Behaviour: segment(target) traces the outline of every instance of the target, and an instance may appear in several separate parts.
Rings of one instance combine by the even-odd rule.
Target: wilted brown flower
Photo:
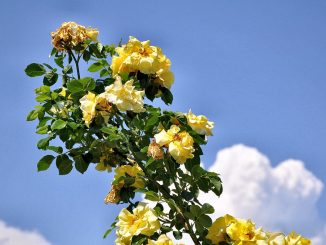
[[[87,28],[74,22],[64,22],[56,31],[51,33],[52,41],[53,46],[59,51],[64,51],[68,49],[72,49],[78,45],[79,44],[83,43],[85,40],[90,39],[95,42],[97,41],[98,31],[95,29],[91,28]]]
[[[159,145],[157,144],[155,140],[153,140],[150,144],[148,148],[147,155],[151,157],[155,160],[158,160],[163,159],[164,152],[163,151]]]
[[[120,201],[120,197],[119,193],[120,191],[120,187],[117,185],[112,185],[112,187],[110,191],[106,197],[105,196],[104,202],[105,204],[112,203],[118,203]]]

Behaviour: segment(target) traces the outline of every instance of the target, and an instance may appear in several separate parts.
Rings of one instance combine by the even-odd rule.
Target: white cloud
[[[30,231],[22,230],[18,228],[14,227],[11,227],[7,225],[2,221],[0,219],[0,245],[23,245],[21,244],[28,245],[51,245],[51,243],[46,240],[41,234],[36,231]]]
[[[324,234],[319,227],[324,227],[324,222],[320,219],[316,205],[316,203],[320,196],[323,188],[323,183],[312,173],[306,169],[302,161],[292,159],[284,161],[273,167],[267,157],[254,148],[243,145],[235,145],[218,152],[216,160],[209,170],[220,174],[223,182],[224,192],[220,198],[215,197],[212,193],[202,195],[200,200],[209,200],[209,203],[213,203],[216,210],[216,213],[213,218],[229,213],[237,217],[254,220],[256,224],[272,231],[278,231],[289,232],[294,230],[303,234],[311,237],[319,233]],[[326,237],[326,229],[324,233]]]

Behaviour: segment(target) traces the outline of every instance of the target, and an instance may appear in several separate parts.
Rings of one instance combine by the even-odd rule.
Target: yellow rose
[[[263,229],[256,229],[255,225],[252,221],[248,220],[237,219],[228,214],[224,216],[217,219],[208,230],[208,235],[205,237],[210,240],[211,240],[212,244],[219,244],[219,242],[226,241],[227,237],[232,240],[234,244],[241,245],[249,245],[253,244],[262,245],[268,245],[266,241],[267,237],[266,233],[261,230]]]
[[[80,109],[82,110],[83,114],[83,120],[88,128],[96,115],[98,111],[107,123],[107,121],[108,121],[111,108],[111,106],[105,98],[103,93],[97,96],[93,93],[92,92],[88,92],[87,94],[83,96],[80,100]]]
[[[176,135],[180,130],[180,129],[178,126],[174,125],[172,125],[168,131],[164,131],[166,130],[163,128],[160,133],[154,135],[154,136],[156,143],[160,145],[161,146],[168,146],[170,142],[172,142],[174,139]]]
[[[145,185],[143,178],[140,177],[144,175],[144,174],[141,168],[136,164],[132,165],[123,165],[116,168],[115,171],[114,181],[118,181],[120,177],[128,175],[128,176],[135,177],[135,181],[131,186],[135,187],[136,188],[143,188]],[[124,180],[120,180],[119,183],[115,183],[123,186],[124,184]]]
[[[159,236],[159,237],[156,241],[152,240],[148,240],[148,244],[146,245],[173,245],[173,241],[168,237],[164,234],[162,235]]]
[[[169,145],[169,146],[168,150],[171,155],[176,161],[177,163],[181,164],[185,163],[187,159],[193,158],[195,156],[192,154],[194,151],[193,144],[194,142],[192,137],[190,136],[188,132],[184,131],[182,132],[177,134],[177,135],[176,139],[172,141]]]
[[[145,111],[143,107],[144,104],[143,99],[144,91],[139,91],[134,89],[136,88],[133,85],[133,80],[129,80],[124,84],[122,84],[121,77],[117,76],[116,80],[115,80],[114,84],[110,85],[105,88],[105,92],[104,95],[107,101],[113,104],[115,104],[120,111],[128,111],[126,110],[132,111],[137,113]]]
[[[91,28],[87,28],[74,22],[64,22],[56,31],[51,33],[52,41],[53,46],[59,51],[65,51],[69,49],[73,49],[73,48],[89,39],[93,40],[95,42],[97,38],[98,32],[96,29]]]
[[[226,233],[226,229],[229,224],[233,221],[236,220],[232,216],[227,214],[226,216],[220,217],[214,221],[210,228],[208,229],[208,233],[206,237],[207,239],[211,240],[212,244],[219,244],[219,242],[225,241]]]
[[[80,109],[82,110],[83,114],[83,120],[84,120],[87,127],[89,127],[90,124],[94,118],[96,114],[96,95],[93,93],[92,92],[88,92],[87,94],[80,99]]]
[[[208,120],[205,116],[201,115],[197,116],[192,113],[191,110],[186,114],[188,124],[191,128],[199,134],[208,136],[212,135],[212,130],[214,126],[214,123],[209,121]]]
[[[174,81],[174,74],[169,70],[165,69],[161,69],[156,72],[157,76],[157,77],[154,81],[159,84],[166,88],[170,89]]]
[[[117,234],[119,243],[122,239],[123,242],[131,240],[133,236],[141,234],[148,236],[153,235],[160,227],[160,222],[158,221],[158,217],[155,211],[148,206],[144,203],[139,203],[137,207],[130,212],[126,208],[122,209],[118,217],[118,221],[116,225],[118,227]]]
[[[291,232],[285,239],[287,243],[285,244],[290,245],[311,245],[311,241],[302,236],[295,233],[296,232]]]
[[[248,220],[235,219],[235,220],[230,223],[226,229],[226,232],[231,239],[231,240],[238,241],[250,241],[254,240],[255,234],[255,225],[252,221]]]
[[[154,81],[164,87],[170,88],[173,83],[174,79],[173,73],[170,70],[171,63],[169,59],[163,54],[161,49],[155,46],[151,46],[149,41],[145,41],[141,42],[134,37],[130,37],[128,43],[116,48],[117,56],[112,56],[112,62],[111,67],[113,75],[125,72],[127,73],[139,71],[144,74],[153,75],[155,79]]]
[[[176,161],[177,163],[181,164],[185,163],[186,160],[195,156],[192,154],[194,151],[193,145],[194,143],[193,139],[188,132],[185,131],[181,132],[179,127],[175,125],[172,125],[168,131],[163,130],[159,133],[154,135],[155,140],[158,145],[168,147],[168,150],[171,155]]]

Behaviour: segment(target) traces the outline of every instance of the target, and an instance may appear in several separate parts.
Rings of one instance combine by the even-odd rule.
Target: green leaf
[[[86,91],[90,91],[94,89],[96,84],[95,83],[94,79],[89,77],[86,77],[79,80],[71,80],[67,85],[68,90],[72,93],[77,93]]]
[[[42,102],[52,100],[52,97],[50,95],[46,94],[41,94],[37,96],[36,99],[37,102]]]
[[[91,72],[96,72],[102,69],[103,67],[103,65],[99,62],[95,62],[97,63],[93,63],[93,64],[89,66],[88,71]]]
[[[55,121],[54,121],[51,126],[51,129],[54,130],[59,130],[64,128],[67,124],[67,122],[62,120],[63,119],[59,119]]]
[[[206,227],[207,228],[211,226],[212,224],[212,219],[207,215],[201,215],[198,219],[198,220],[202,226]]]
[[[106,231],[104,235],[103,236],[104,239],[115,229],[117,228],[114,226],[112,227]]]
[[[103,69],[102,71],[101,69],[100,76],[101,77],[108,76],[109,75],[109,71],[107,69]]]
[[[48,69],[53,70],[54,68],[48,64],[47,63],[43,63],[43,65],[47,67]]]
[[[173,231],[173,236],[174,236],[176,240],[178,240],[182,239],[182,232],[178,231]]]
[[[61,154],[63,152],[63,148],[58,146],[48,146],[47,149],[55,152],[59,154]]]
[[[63,70],[63,73],[66,74],[70,74],[74,71],[73,70],[71,65],[67,65]]]
[[[200,189],[201,190],[205,192],[206,194],[210,189],[210,184],[208,179],[206,178],[201,178],[197,180],[197,184]]]
[[[141,152],[135,152],[133,153],[136,159],[136,160],[141,161],[145,160],[149,157],[146,156],[148,155]]]
[[[52,70],[52,71],[47,72],[43,79],[43,84],[48,86],[52,86],[53,85],[57,82],[58,78],[58,74]]]
[[[195,205],[191,205],[190,207],[190,211],[192,215],[193,214],[196,218],[197,217],[201,215],[201,208],[199,206]]]
[[[43,171],[48,169],[53,161],[55,157],[51,155],[47,155],[43,157],[39,160],[39,161],[37,165],[38,171]]]
[[[29,64],[25,69],[26,76],[27,75],[31,77],[41,76],[45,74],[46,72],[46,71],[43,65],[35,63],[31,63],[33,64]]]
[[[57,57],[54,59],[54,60],[57,65],[62,68],[64,68],[63,61],[64,57],[61,55]]]
[[[153,191],[147,191],[145,194],[145,199],[153,201],[159,201],[160,199],[158,195],[158,194]]]
[[[213,214],[214,212],[215,211],[213,206],[207,203],[204,203],[202,207],[202,213],[209,214]]]
[[[154,126],[155,125],[156,125],[159,119],[159,116],[156,114],[153,115],[146,121],[145,130],[147,130]]]
[[[27,116],[27,120],[26,118],[27,121],[31,121],[35,120],[38,116],[38,110],[33,110],[30,112],[29,113]]]
[[[203,225],[199,222],[196,222],[195,225],[197,234],[198,233],[203,233],[205,229]]]
[[[214,187],[213,192],[218,196],[220,196],[222,194],[223,188],[221,180],[220,181],[219,177],[210,177],[210,181],[211,183]]]
[[[48,131],[48,126],[47,125],[43,125],[45,126],[38,127],[36,133],[41,134],[46,134]]]
[[[51,90],[52,89],[48,86],[44,85],[41,86],[35,89],[35,93],[37,94],[41,94],[50,92]]]
[[[155,162],[155,161],[151,156],[147,162],[146,161],[145,168],[148,168],[151,164]]]
[[[196,178],[194,179],[196,179],[200,178],[204,173],[205,175],[205,170],[199,165],[195,165],[191,170],[192,175]]]
[[[166,88],[162,87],[161,89],[162,93],[162,99],[167,105],[172,104],[173,100],[173,96],[170,90]]]
[[[59,175],[65,175],[69,173],[70,173],[73,168],[72,161],[66,154],[61,154],[63,155],[58,155],[56,161],[56,165],[59,171]]]
[[[90,164],[86,162],[82,156],[83,155],[78,155],[74,157],[75,165],[75,167],[77,170],[78,171],[83,174],[83,173],[87,171],[89,165]]]
[[[145,244],[144,242],[148,239],[145,237],[139,237],[135,236],[132,238],[131,245],[141,245]]]
[[[51,56],[52,56],[57,53],[57,49],[56,48],[52,48],[50,55]]]
[[[68,122],[69,127],[70,127],[74,130],[78,128],[78,124],[74,122]]]
[[[183,191],[182,190],[181,195],[185,200],[189,201],[194,198],[194,194],[191,192],[187,191]]]
[[[51,138],[49,137],[45,138],[44,138],[38,141],[37,145],[38,149],[40,149],[45,150],[46,148],[49,144],[49,142]]]
[[[103,133],[110,135],[112,134],[116,134],[117,127],[109,125],[110,126],[104,127],[102,127],[101,130]]]
[[[86,62],[90,60],[91,56],[90,51],[89,53],[86,49],[83,54],[83,58]]]

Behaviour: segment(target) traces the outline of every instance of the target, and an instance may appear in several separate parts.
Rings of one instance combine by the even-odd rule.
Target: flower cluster
[[[144,203],[139,203],[137,207],[132,210],[132,212],[126,209],[122,209],[118,217],[118,221],[116,225],[118,229],[116,233],[118,238],[115,242],[120,245],[127,245],[131,244],[131,240],[133,236],[136,236],[140,234],[147,236],[152,236],[156,231],[160,229],[160,223],[157,216],[156,212]]]
[[[248,220],[238,219],[228,214],[215,220],[211,227],[209,229],[206,238],[210,240],[213,245],[215,244],[217,245],[223,242],[231,242],[232,244],[243,245],[247,244],[270,245],[310,245],[311,243],[309,240],[303,237],[292,232],[290,235],[286,236],[280,233],[271,233],[265,232],[261,229],[256,229],[255,225],[252,221]]]
[[[144,111],[143,104],[144,106],[143,99],[144,92],[142,91],[135,90],[132,79],[128,81],[124,84],[122,84],[121,77],[117,76],[115,82],[105,88],[105,92],[104,92],[96,96],[93,92],[89,92],[84,96],[80,100],[80,108],[83,113],[83,119],[88,128],[97,114],[100,113],[103,118],[107,121],[109,116],[109,113],[111,109],[111,105],[113,104],[121,111],[127,111],[140,112]]]
[[[116,48],[117,56],[112,56],[112,63],[111,68],[114,75],[123,73],[138,72],[145,74],[154,76],[154,82],[159,84],[164,87],[170,88],[174,81],[174,76],[170,69],[171,63],[169,59],[163,54],[161,49],[155,46],[150,46],[150,42],[148,41],[141,42],[134,37],[130,37],[128,43]]]
[[[51,33],[52,41],[53,46],[59,51],[64,51],[73,49],[80,44],[82,44],[88,39],[89,39],[95,42],[97,41],[98,31],[95,29],[91,28],[87,28],[74,22],[64,22],[56,31]]]
[[[194,146],[193,148],[194,141],[193,139],[188,132],[184,131],[180,132],[180,128],[173,124],[167,132],[164,128],[160,133],[154,135],[155,140],[158,145],[167,147],[168,151],[171,155],[176,161],[177,163],[182,164],[186,162],[186,160],[194,157],[193,153],[194,151]]]

